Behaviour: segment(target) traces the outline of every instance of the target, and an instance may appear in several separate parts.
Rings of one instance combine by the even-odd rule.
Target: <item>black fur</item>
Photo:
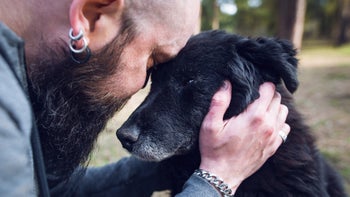
[[[231,103],[226,113],[225,118],[234,116],[246,109],[247,105],[259,97],[258,87],[264,82],[269,81],[274,83],[282,96],[282,102],[289,107],[287,122],[291,127],[291,132],[287,140],[269,160],[264,164],[262,168],[242,183],[235,196],[257,196],[280,197],[289,196],[342,197],[346,195],[338,174],[324,160],[315,146],[314,138],[305,124],[301,115],[297,112],[291,94],[298,88],[296,51],[289,42],[273,38],[262,38],[252,39],[230,34],[220,31],[208,31],[192,37],[175,59],[154,68],[152,72],[152,83],[149,95],[118,131],[117,135],[126,149],[139,158],[152,161],[159,161],[164,160],[175,167],[171,168],[178,177],[174,181],[174,191],[178,192],[184,182],[198,166],[200,161],[198,149],[198,134],[202,120],[207,113],[213,95],[223,83],[224,80],[229,80],[233,86]]]

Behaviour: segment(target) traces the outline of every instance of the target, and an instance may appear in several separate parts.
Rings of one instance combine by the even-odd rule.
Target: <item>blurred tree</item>
[[[289,39],[294,43],[297,48],[301,47],[303,38],[317,40],[328,40],[340,44],[344,42],[348,42],[350,37],[350,32],[349,28],[350,24],[350,0],[202,0],[202,11],[201,30],[217,29],[218,28],[231,32],[248,36],[276,36]]]
[[[294,46],[299,49],[301,49],[304,26],[304,22],[306,7],[306,0],[294,0],[292,1],[278,0],[277,4],[278,6],[278,12],[279,14],[277,28],[277,36],[281,38],[287,39],[293,42]]]
[[[273,22],[274,14],[271,10],[274,4],[274,0],[254,0],[256,1],[248,0],[235,0],[235,4],[237,5],[237,14],[233,15],[231,20],[235,21],[230,25],[233,26],[233,31],[237,33],[251,36],[260,35],[269,35],[274,34],[275,27]]]
[[[217,0],[209,0],[212,2],[210,2],[212,6],[213,10],[212,12],[213,12],[211,27],[211,29],[219,29],[220,25],[219,27],[219,20],[220,10]]]
[[[334,40],[336,36],[336,31],[338,28],[341,10],[341,4],[340,6],[342,0],[315,0],[311,1],[307,1],[307,9],[305,23],[305,34],[304,34],[307,39],[319,39]]]
[[[221,28],[220,27],[219,24],[219,20],[220,14],[219,5],[217,0],[202,0],[201,12],[202,18],[201,22],[202,30],[217,29]]]
[[[343,44],[347,42],[348,41],[347,37],[348,31],[350,24],[350,0],[341,0],[340,4],[342,8],[341,11],[339,23],[337,35],[336,41],[336,45],[338,46]]]

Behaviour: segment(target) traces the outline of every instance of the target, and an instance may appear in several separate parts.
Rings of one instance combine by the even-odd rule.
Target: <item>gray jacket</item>
[[[0,22],[0,162],[0,196],[25,196],[27,197],[39,195],[37,190],[34,169],[32,148],[30,138],[33,125],[32,122],[33,116],[27,92],[26,76],[24,54],[24,42],[9,29]],[[166,185],[169,181],[165,180],[158,171],[157,164],[144,162],[130,157],[102,167],[96,167],[87,168],[83,177],[74,172],[69,181],[59,184],[54,188],[50,188],[51,195],[57,196],[150,196],[155,190],[162,189],[166,189]],[[193,175],[186,183],[182,192],[176,196],[181,197],[200,197],[209,196],[211,197],[220,196],[216,189],[200,177]]]

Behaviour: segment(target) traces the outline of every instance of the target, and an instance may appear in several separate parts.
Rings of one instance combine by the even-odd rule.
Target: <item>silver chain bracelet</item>
[[[194,174],[201,177],[207,181],[217,189],[223,196],[224,197],[234,197],[234,194],[232,194],[232,191],[227,184],[226,184],[219,178],[215,175],[211,174],[210,173],[206,171],[201,169],[196,169],[198,170],[195,170]]]

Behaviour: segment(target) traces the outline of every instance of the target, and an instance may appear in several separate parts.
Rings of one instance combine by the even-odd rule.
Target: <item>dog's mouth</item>
[[[194,144],[192,140],[184,141],[178,140],[171,138],[174,141],[170,142],[167,140],[155,137],[151,137],[146,135],[140,135],[137,130],[131,130],[119,129],[117,132],[117,136],[121,143],[123,147],[136,157],[142,160],[149,161],[154,161],[156,162],[164,160],[176,155],[183,155],[193,149]],[[175,140],[178,143],[174,143]]]
[[[137,145],[132,147],[131,154],[132,154],[142,160],[158,162],[174,156],[176,151],[170,151],[163,146],[161,146],[155,143],[151,143],[147,142],[149,143],[140,143],[140,145],[138,147]]]
[[[123,143],[122,141],[123,148],[127,149],[130,153],[141,160],[158,162],[164,160],[173,156],[176,155],[178,148],[172,150],[167,147],[163,144],[161,144],[153,142],[149,139],[147,139],[143,140],[137,141],[133,144]]]
[[[163,142],[157,143],[153,142],[155,141],[149,137],[141,135],[140,136],[140,131],[138,127],[135,127],[127,129],[123,128],[118,129],[117,134],[117,136],[121,143],[123,147],[127,150],[132,154],[140,159],[148,161],[160,161],[174,155],[174,151],[171,151],[163,145]]]

